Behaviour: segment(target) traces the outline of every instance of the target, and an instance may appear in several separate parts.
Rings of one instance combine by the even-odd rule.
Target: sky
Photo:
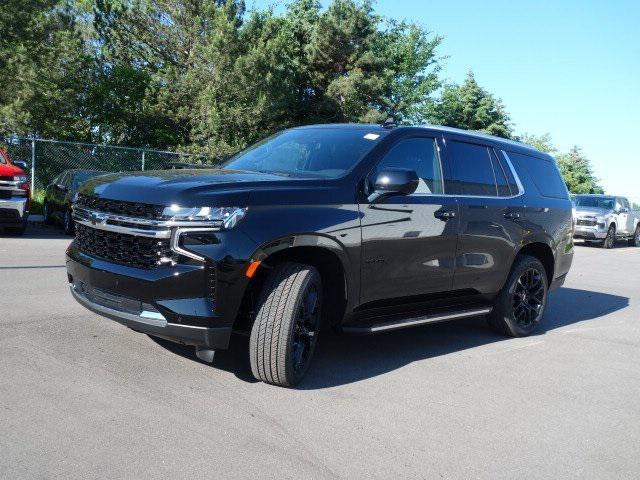
[[[442,77],[446,80],[460,83],[471,68],[480,85],[502,99],[511,117],[516,133],[549,134],[560,152],[564,152],[574,145],[578,145],[592,162],[595,172],[608,194],[627,195],[640,202],[640,111],[640,0],[537,0],[458,0],[454,2],[419,0],[378,0],[375,5],[376,12],[394,18],[419,23],[432,32],[444,37],[438,54],[449,57],[443,60]],[[248,0],[247,6],[283,5],[286,1]]]

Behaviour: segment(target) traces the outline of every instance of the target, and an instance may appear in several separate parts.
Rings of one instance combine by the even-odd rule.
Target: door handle
[[[504,214],[504,218],[513,220],[518,219],[520,218],[520,214],[517,212],[508,212]]]
[[[434,212],[434,216],[439,219],[443,220],[447,220],[456,216],[456,212],[452,211],[443,211],[439,210]]]

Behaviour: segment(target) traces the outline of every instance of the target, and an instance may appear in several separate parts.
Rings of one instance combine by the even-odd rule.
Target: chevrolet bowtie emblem
[[[107,216],[103,214],[94,212],[92,212],[89,219],[92,225],[98,225],[98,224],[102,225],[106,224],[107,220]]]

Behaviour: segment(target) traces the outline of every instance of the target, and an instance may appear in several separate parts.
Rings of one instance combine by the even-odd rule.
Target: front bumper
[[[108,263],[85,255],[75,249],[72,244],[67,253],[67,270],[71,294],[79,303],[93,312],[116,321],[137,331],[187,345],[201,346],[211,349],[224,349],[228,347],[233,325],[233,318],[226,318],[215,313],[215,299],[211,297],[208,287],[207,278],[208,273],[204,265],[177,265],[170,268],[142,269]]]
[[[604,239],[607,234],[607,230],[603,228],[599,228],[598,226],[584,226],[576,225],[574,233],[574,238],[581,239],[590,239],[594,240],[599,239]]]
[[[27,221],[28,215],[28,205],[29,201],[27,197],[11,197],[7,199],[0,199],[0,226],[15,226],[23,224]]]

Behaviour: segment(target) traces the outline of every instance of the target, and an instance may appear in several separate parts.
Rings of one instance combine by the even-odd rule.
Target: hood
[[[603,216],[608,214],[612,212],[611,210],[593,207],[581,207],[577,206],[579,207],[575,207],[576,216],[580,217],[587,216]]]
[[[186,170],[172,170],[137,172],[105,175],[87,180],[80,189],[80,193],[110,199],[159,205],[204,206],[248,206],[256,202],[263,203],[265,193],[270,197],[269,203],[288,202],[292,194],[297,198],[309,197],[308,191],[326,191],[327,198],[331,198],[329,191],[332,189],[326,180],[292,177],[277,174],[221,169],[202,169]]]
[[[26,173],[20,168],[12,164],[8,163],[0,163],[0,176],[7,176],[26,175]]]

